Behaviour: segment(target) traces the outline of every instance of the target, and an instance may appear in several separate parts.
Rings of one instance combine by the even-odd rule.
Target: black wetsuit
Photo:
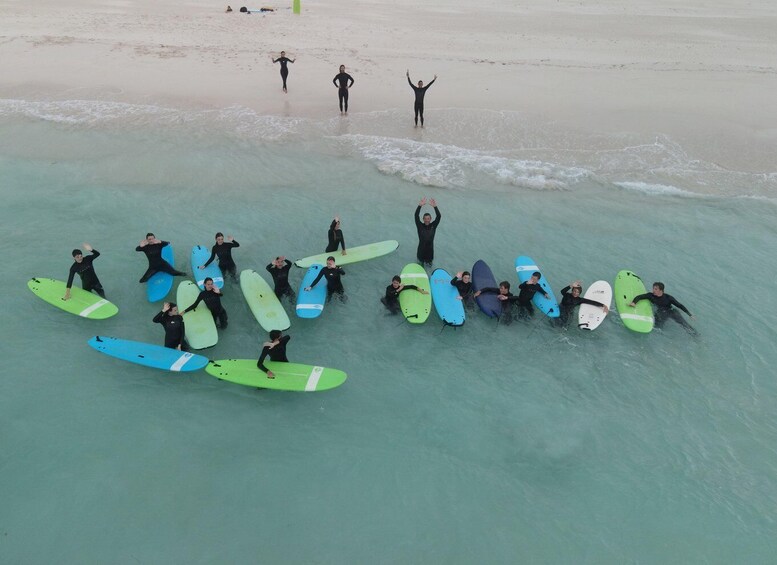
[[[574,310],[574,308],[582,304],[587,304],[600,307],[605,306],[602,303],[579,296],[575,297],[571,292],[571,286],[566,286],[561,290],[562,298],[560,305],[560,315],[556,324],[565,326],[568,325],[570,318]]]
[[[499,296],[506,296],[506,300],[500,300],[502,312],[499,318],[500,323],[507,325],[511,324],[514,318],[512,311],[512,305],[519,302],[519,296],[514,295],[508,291],[505,295],[502,295],[499,288],[495,287],[487,287],[479,290],[480,294],[495,294]]]
[[[354,80],[349,74],[342,72],[334,77],[333,82],[338,87],[339,107],[341,112],[345,111],[347,114],[348,108],[349,87],[354,84]],[[350,84],[347,82],[350,81]]]
[[[326,277],[327,283],[327,301],[331,300],[332,295],[335,293],[339,294],[341,301],[345,301],[344,289],[341,282],[340,277],[346,273],[341,267],[330,268],[328,267],[323,267],[310,286],[312,288],[320,281],[322,277]]]
[[[635,296],[632,302],[636,303],[641,300],[648,300],[656,306],[655,317],[655,326],[661,328],[667,319],[672,319],[693,335],[699,333],[672,307],[676,307],[684,312],[690,317],[691,314],[685,306],[680,303],[671,295],[664,293],[659,297],[651,293],[646,293],[641,295]]]
[[[436,79],[434,79],[424,87],[420,87],[413,85],[408,75],[407,79],[409,84],[414,91],[415,95],[414,111],[415,113],[415,122],[416,126],[420,115],[421,124],[423,127],[424,121],[423,113],[424,109],[424,97],[427,89],[434,83]]]
[[[169,348],[176,349],[180,344],[182,352],[188,349],[188,345],[185,339],[185,327],[183,318],[180,314],[172,316],[165,312],[160,312],[153,318],[153,322],[162,324],[165,330],[165,339],[164,346]]]
[[[401,310],[399,302],[399,296],[402,291],[407,290],[418,290],[418,287],[414,285],[405,285],[402,289],[394,288],[393,284],[389,284],[386,289],[385,296],[380,301],[385,305],[392,315],[398,314]]]
[[[436,229],[440,222],[441,216],[438,208],[434,207],[436,218],[427,225],[418,217],[422,206],[418,206],[415,212],[414,217],[419,240],[417,251],[417,256],[419,263],[432,265],[434,257],[434,238],[436,233]]]
[[[472,282],[467,283],[455,276],[450,281],[451,285],[457,288],[459,295],[464,303],[465,307],[470,308],[474,308],[474,294],[472,290]]]
[[[282,78],[283,84],[283,90],[285,91],[287,90],[286,79],[287,81],[288,72],[287,63],[293,63],[293,61],[284,56],[273,60],[273,63],[280,63],[281,67],[280,68],[280,73]]]
[[[291,337],[292,336],[286,335],[280,338],[279,343],[272,347],[264,345],[257,363],[257,367],[265,373],[269,370],[263,363],[264,359],[269,356],[270,361],[281,362],[289,362],[286,353],[286,346]]]
[[[147,257],[149,266],[147,270],[138,282],[143,283],[147,281],[157,272],[165,272],[174,276],[185,276],[185,273],[177,270],[165,260],[161,256],[163,247],[170,245],[166,240],[159,243],[146,244],[145,246],[136,246],[136,252],[143,252]]]
[[[293,301],[295,297],[295,293],[290,285],[288,280],[289,272],[292,266],[292,262],[286,259],[284,266],[277,268],[272,262],[266,266],[266,270],[270,273],[273,279],[275,287],[274,290],[276,295],[279,299],[283,296],[288,296]]]
[[[346,248],[343,234],[341,229],[334,229],[338,221],[333,220],[328,231],[328,244],[324,252],[331,252],[336,251],[341,245],[344,252]]]
[[[103,298],[105,298],[105,293],[93,267],[92,262],[101,254],[96,250],[92,249],[91,255],[84,257],[80,263],[74,261],[73,265],[71,265],[66,286],[69,290],[72,286],[75,274],[78,274],[81,279],[82,285],[82,289],[86,291],[93,291]]]
[[[226,329],[228,322],[228,318],[226,310],[222,307],[221,300],[222,294],[210,289],[210,291],[206,289],[201,291],[193,304],[184,310],[184,313],[194,310],[202,300],[210,311],[216,324],[222,329]]]
[[[533,284],[528,282],[524,282],[519,285],[520,290],[516,302],[519,308],[518,317],[523,318],[531,318],[534,314],[534,309],[532,304],[532,300],[535,294],[538,292],[544,295],[545,291],[540,284]]]
[[[233,280],[236,280],[236,265],[231,254],[232,248],[236,248],[240,246],[236,240],[232,240],[231,242],[226,241],[221,244],[215,244],[212,248],[212,252],[210,257],[202,267],[207,267],[218,256],[218,264],[223,274],[229,273]]]

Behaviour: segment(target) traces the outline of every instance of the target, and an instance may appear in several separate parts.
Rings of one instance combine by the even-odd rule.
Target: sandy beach
[[[691,155],[728,169],[752,172],[773,172],[777,143],[777,107],[771,100],[777,88],[777,10],[766,0],[735,6],[721,0],[687,3],[602,1],[597,4],[550,0],[527,3],[497,0],[478,6],[465,0],[321,2],[303,2],[301,16],[291,14],[290,2],[271,3],[276,12],[247,14],[223,12],[227,3],[210,2],[50,0],[35,2],[4,0],[0,5],[3,33],[0,42],[0,98],[39,100],[91,99],[203,108],[243,106],[264,114],[321,117],[338,114],[336,90],[330,81],[342,63],[356,80],[351,95],[351,114],[396,108],[412,109],[412,95],[404,76],[408,68],[414,81],[440,77],[427,95],[426,108],[475,108],[520,112],[536,124],[553,124],[556,130],[671,136]],[[297,62],[290,66],[289,94],[282,94],[278,68],[269,58],[283,49]]]

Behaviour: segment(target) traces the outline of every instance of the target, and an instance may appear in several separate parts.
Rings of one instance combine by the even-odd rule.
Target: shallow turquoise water
[[[505,138],[501,129],[446,147],[444,127],[402,137],[393,116],[357,116],[347,123],[235,119],[234,115],[116,106],[117,118],[98,105],[22,111],[6,101],[0,108],[0,215],[8,272],[1,300],[5,317],[0,392],[0,551],[8,562],[274,563],[767,562],[773,554],[777,498],[775,348],[771,314],[777,306],[773,252],[777,245],[773,176],[751,177],[708,169],[657,167],[648,155],[616,161],[577,156],[555,161],[525,156],[535,142]],[[294,258],[321,251],[332,215],[340,213],[349,245],[398,238],[400,250],[384,259],[345,267],[348,304],[332,304],[317,321],[292,320],[290,359],[343,369],[350,377],[340,389],[315,395],[257,391],[216,380],[203,373],[175,375],[129,365],[93,352],[85,343],[95,333],[161,343],[163,330],[150,322],[159,306],[148,304],[138,279],[146,263],[133,249],[148,230],[174,243],[178,265],[187,265],[190,246],[210,243],[216,230],[235,235],[237,267],[260,270],[277,253]],[[416,238],[411,216],[420,196],[437,197],[443,216],[436,240],[436,265],[457,271],[485,258],[499,279],[514,281],[513,260],[519,253],[533,256],[557,290],[575,278],[613,280],[618,270],[629,267],[648,281],[659,280],[697,316],[698,340],[673,325],[647,336],[631,334],[612,315],[596,333],[560,332],[541,318],[500,328],[482,315],[472,315],[461,330],[442,329],[435,314],[420,328],[385,315],[378,300],[389,279],[414,258]],[[103,323],[77,319],[45,305],[24,288],[30,276],[66,277],[71,249],[86,241],[103,253],[95,267],[120,315]],[[227,285],[224,299],[231,325],[208,357],[255,357],[264,338],[235,285]]]

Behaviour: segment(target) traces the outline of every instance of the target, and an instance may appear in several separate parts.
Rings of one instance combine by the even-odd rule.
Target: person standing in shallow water
[[[434,257],[434,241],[436,229],[440,222],[441,215],[434,198],[428,202],[434,209],[436,217],[433,222],[430,214],[426,212],[420,220],[419,215],[422,208],[428,200],[424,197],[419,203],[414,214],[414,220],[416,225],[419,241],[417,252],[417,257],[418,261],[421,265],[431,267]]]
[[[279,59],[272,59],[273,63],[280,63],[280,74],[282,78],[283,84],[283,90],[286,94],[287,90],[287,82],[288,72],[287,63],[294,63],[296,59],[290,59],[286,57],[285,51],[281,51]]]
[[[409,68],[407,71],[407,78],[409,86],[414,90],[415,96],[414,110],[415,114],[415,127],[418,126],[419,115],[421,122],[421,127],[424,128],[424,118],[423,114],[424,110],[424,99],[426,91],[435,81],[438,75],[435,75],[432,81],[424,87],[423,85],[423,81],[418,81],[418,86],[413,85],[409,75]]]
[[[339,107],[342,114],[347,114],[348,108],[349,89],[354,84],[354,80],[349,74],[345,72],[345,65],[340,65],[338,74],[334,77],[333,82],[338,89]]]

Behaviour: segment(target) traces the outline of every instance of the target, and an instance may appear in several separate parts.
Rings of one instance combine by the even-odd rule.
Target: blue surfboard
[[[451,284],[452,277],[446,270],[438,268],[433,271],[430,278],[430,283],[431,293],[435,308],[439,316],[445,324],[453,326],[460,326],[464,324],[465,320],[465,314],[463,300],[460,299],[458,289]]]
[[[186,372],[195,371],[203,368],[209,363],[206,357],[157,345],[105,336],[95,336],[88,341],[89,345],[98,351],[110,356],[144,366],[175,372]]]
[[[163,272],[156,272],[146,283],[147,297],[149,302],[156,302],[164,299],[173,287],[173,275]],[[161,257],[165,260],[172,266],[174,266],[174,253],[171,243],[162,248]]]
[[[473,292],[476,292],[485,288],[494,288],[498,287],[497,283],[491,270],[487,264],[482,260],[478,260],[474,265],[471,272],[471,276]],[[482,294],[474,299],[483,313],[490,317],[499,317],[502,312],[502,306],[496,294]]]
[[[199,268],[207,262],[211,255],[211,251],[203,246],[198,245],[192,248],[191,259],[192,273],[196,283],[201,290],[204,290],[204,280],[209,277],[212,278],[215,286],[220,289],[224,287],[224,281],[222,273],[216,259],[212,262],[204,269]]]
[[[532,302],[545,314],[549,317],[556,318],[560,316],[559,306],[554,294],[544,275],[540,278],[539,283],[543,290],[548,294],[549,298],[545,298],[545,296],[538,292],[533,296]],[[519,256],[515,261],[515,269],[520,282],[525,282],[529,280],[533,272],[537,271],[541,273],[541,271],[534,261],[534,260],[527,256]]]
[[[300,318],[306,318],[310,319],[319,317],[322,314],[327,293],[327,281],[324,276],[310,291],[305,291],[306,287],[310,286],[323,267],[321,264],[314,264],[308,270],[302,280],[297,298],[296,311],[296,315]]]

